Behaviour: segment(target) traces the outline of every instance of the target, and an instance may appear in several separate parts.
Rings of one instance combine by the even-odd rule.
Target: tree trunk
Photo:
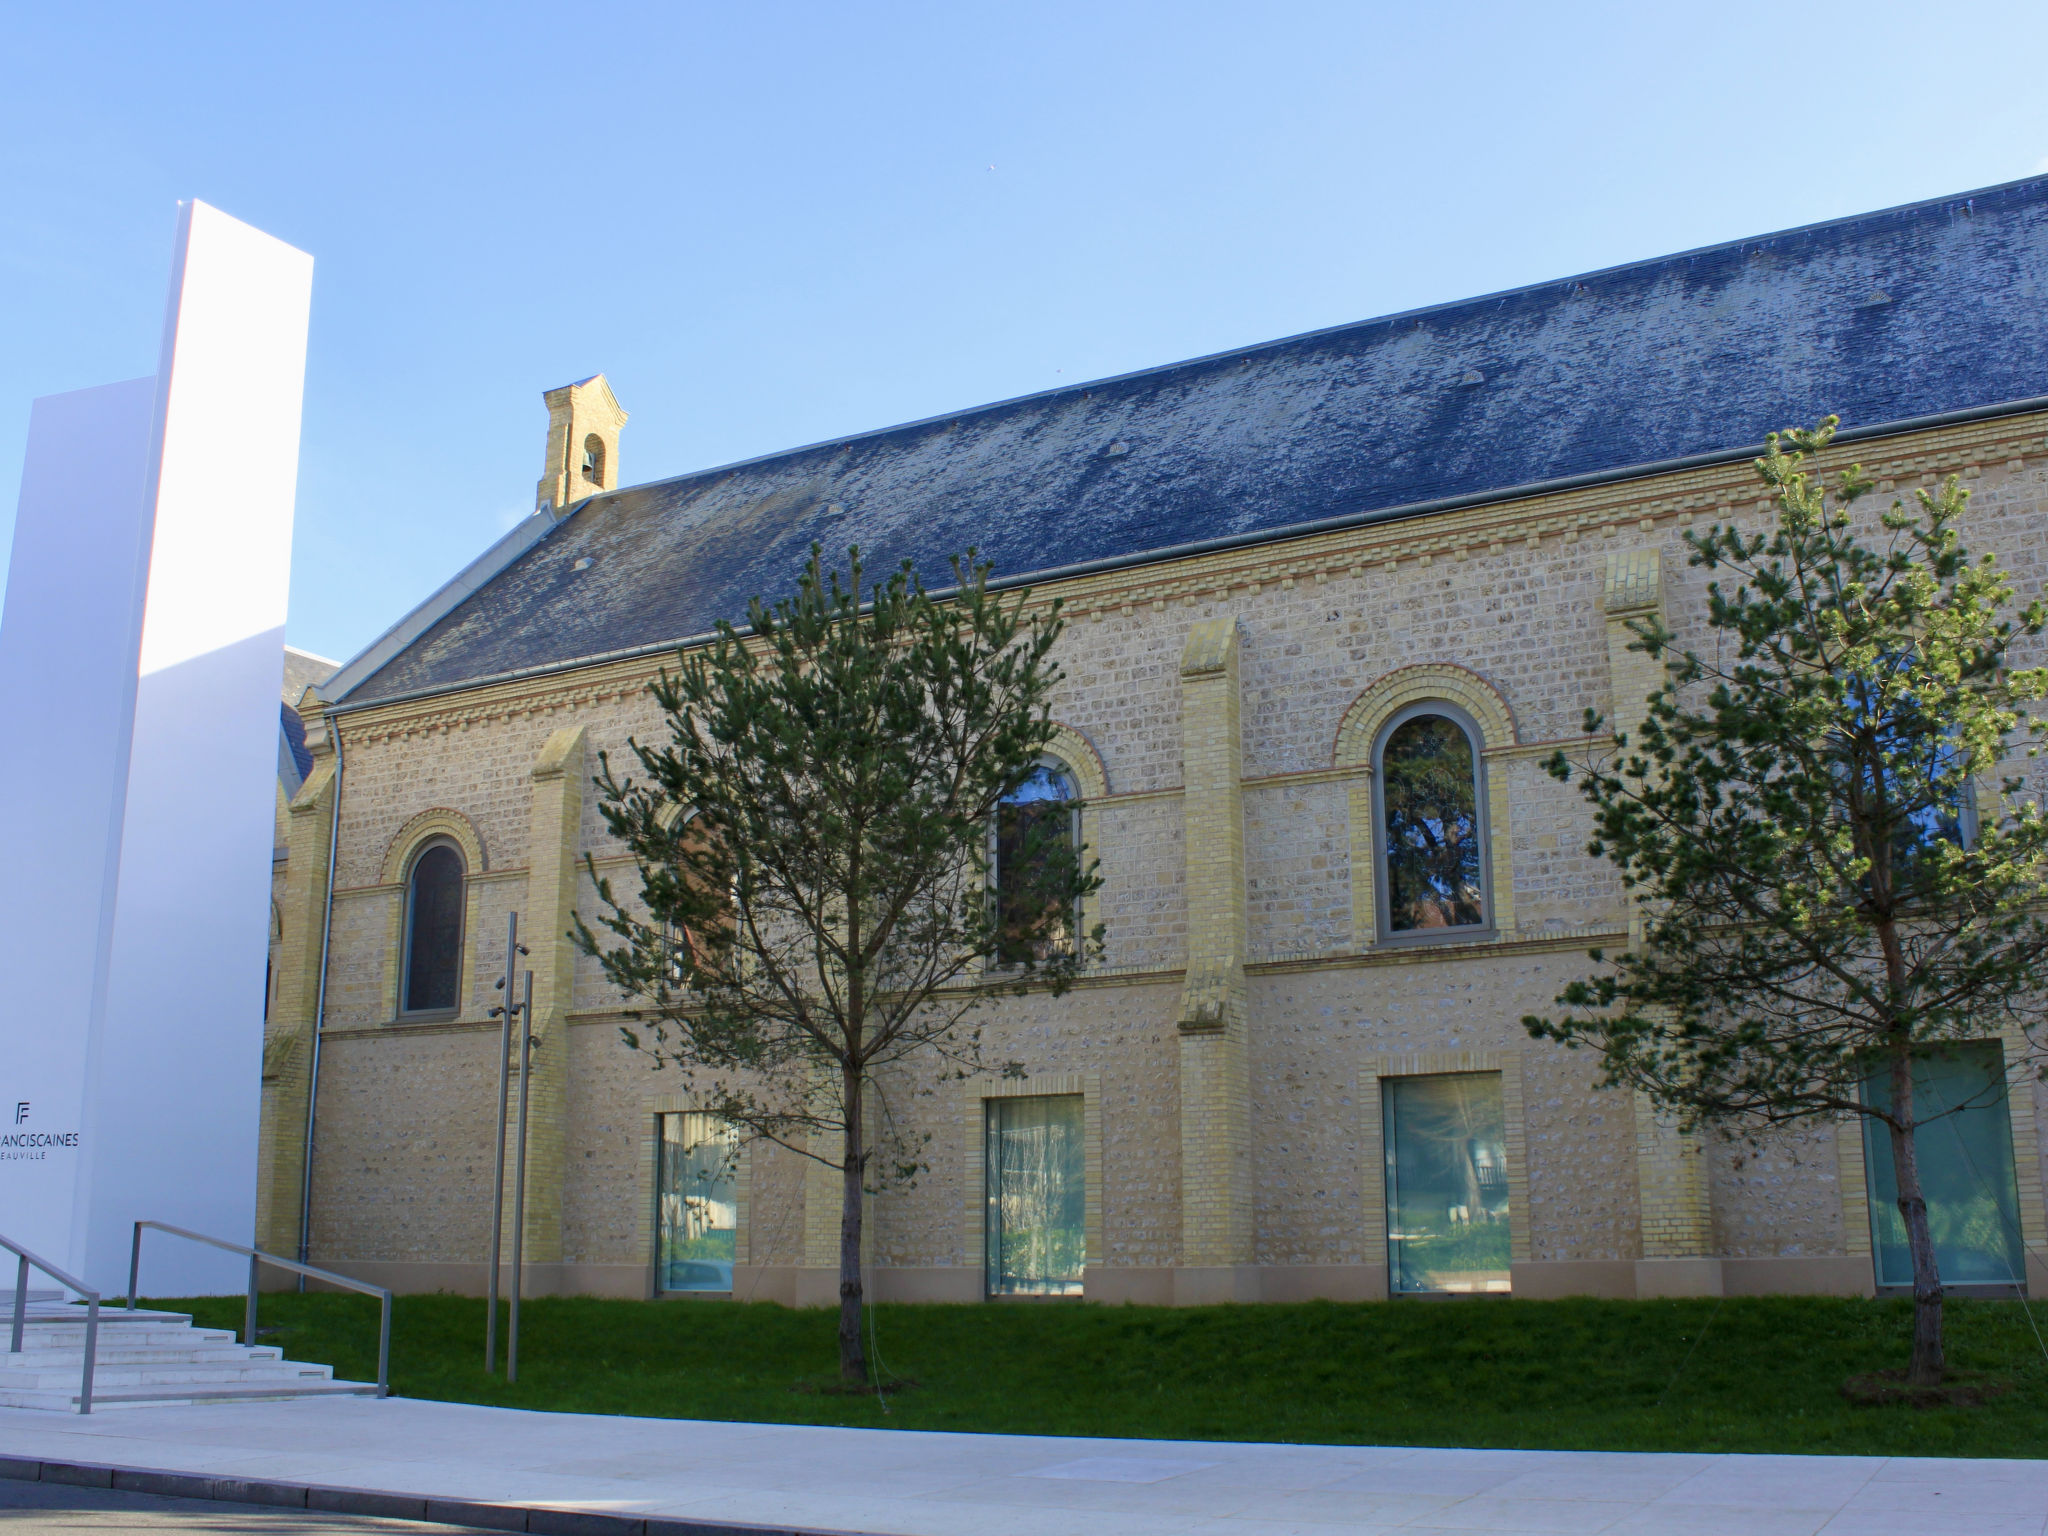
[[[1891,1106],[1894,1123],[1889,1129],[1898,1198],[1913,1269],[1914,1313],[1912,1353],[1908,1371],[1909,1386],[1939,1386],[1946,1371],[1943,1332],[1943,1294],[1917,1164],[1917,1151],[1912,1129],[1916,1124],[1910,1048],[1898,1048],[1891,1063]]]
[[[862,1384],[868,1377],[861,1332],[863,1299],[861,1264],[863,1213],[863,1139],[861,1073],[850,1069],[843,1074],[843,1099],[845,1111],[840,1249],[840,1314],[838,1335],[841,1379],[845,1384]]]

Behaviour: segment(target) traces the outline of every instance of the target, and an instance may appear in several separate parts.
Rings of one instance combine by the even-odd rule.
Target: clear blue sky
[[[317,256],[289,638],[337,658],[350,654],[528,510],[541,465],[544,388],[605,370],[631,415],[620,457],[629,483],[1185,356],[2005,180],[2048,168],[2048,4],[1659,4],[981,3],[412,5],[10,4],[0,9],[0,99],[0,536],[9,527],[30,397],[152,371],[177,198],[199,196]]]

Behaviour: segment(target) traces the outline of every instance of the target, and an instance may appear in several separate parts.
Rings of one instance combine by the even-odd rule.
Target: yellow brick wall
[[[259,1134],[258,1245],[274,1253],[296,1258],[300,1242],[306,1125],[311,1082],[314,1028],[319,999],[324,902],[334,788],[334,756],[324,731],[315,731],[310,742],[317,749],[313,768],[288,807],[285,829],[289,854],[276,898],[280,933],[275,949],[272,997],[264,1032],[263,1099]]]
[[[1066,998],[1000,999],[983,1014],[989,1060],[1019,1059],[1033,1074],[1099,1073],[1101,1266],[1131,1273],[1246,1263],[1338,1269],[1384,1264],[1363,1173],[1374,1131],[1360,1097],[1367,1061],[1421,1052],[1519,1053],[1527,1166],[1517,1234],[1534,1266],[1627,1266],[1670,1245],[1733,1260],[1856,1254],[1832,1136],[1779,1136],[1752,1153],[1711,1143],[1689,1165],[1668,1163],[1669,1140],[1625,1096],[1597,1091],[1588,1058],[1526,1043],[1519,1016],[1542,1009],[1626,919],[1611,872],[1585,855],[1586,808],[1540,766],[1590,707],[1612,714],[1648,690],[1613,646],[1610,555],[1655,550],[1669,622],[1697,633],[1706,576],[1685,565],[1679,532],[1720,516],[1762,526],[1748,469],[1735,465],[1071,580],[1057,718],[1093,743],[1108,777],[1088,822],[1106,878],[1095,912],[1110,928],[1105,962]],[[586,669],[342,716],[346,753],[315,1190],[315,1255],[427,1265],[480,1260],[489,1190],[491,984],[507,910],[539,911],[569,843],[630,883],[588,793],[567,823],[532,770],[556,732],[582,729],[585,768],[661,731],[644,686],[659,659]],[[1512,714],[1512,741],[1486,758],[1495,814],[1498,943],[1377,953],[1350,915],[1372,870],[1354,811],[1364,759],[1341,748],[1345,720],[1389,676],[1422,662],[1463,668]],[[560,1264],[645,1266],[642,1153],[651,1075],[617,1040],[618,1006],[592,961],[570,958],[556,1171]],[[387,868],[409,825],[437,808],[459,814],[476,836],[465,1003],[458,1019],[423,1026],[394,1021],[398,889]],[[2026,598],[2048,581],[2048,420],[1948,429],[1860,454],[1903,488],[1944,467],[1981,466],[1965,537],[2005,553]],[[974,1265],[963,1236],[980,1195],[950,1152],[908,1190],[876,1201],[873,1263],[906,1268]],[[769,1152],[753,1165],[749,1250],[756,1265],[799,1264],[813,1220],[801,1159]],[[288,1077],[278,1071],[267,1089],[265,1231],[295,1230]],[[295,836],[284,886],[284,954],[306,955],[320,902],[292,898],[316,852]],[[304,976],[289,966],[273,1032],[311,1020]],[[1233,666],[1184,674],[1192,639],[1229,633]],[[593,911],[590,883],[576,873],[569,902]]]

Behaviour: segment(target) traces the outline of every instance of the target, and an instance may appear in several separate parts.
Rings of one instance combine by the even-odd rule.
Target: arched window
[[[663,968],[665,985],[680,992],[687,988],[690,964],[696,957],[697,941],[689,927],[664,918],[660,924],[661,939],[666,960]],[[688,840],[687,826],[698,816],[697,808],[669,800],[655,814],[655,825],[679,846]]]
[[[605,486],[605,446],[603,441],[596,433],[586,436],[583,452],[582,473],[584,480],[601,489]]]
[[[463,937],[464,867],[461,852],[450,842],[438,840],[428,844],[412,861],[406,884],[404,970],[401,993],[403,1013],[454,1012],[458,1009]]]
[[[999,964],[1018,964],[1069,952],[1076,916],[1056,892],[1071,876],[1072,859],[1077,845],[1077,792],[1073,776],[1065,764],[1049,757],[1041,761],[1030,776],[999,803],[994,827],[993,868]]]
[[[1433,701],[1411,705],[1395,713],[1381,729],[1373,755],[1375,812],[1379,833],[1379,927],[1386,938],[1421,938],[1483,930],[1491,926],[1484,794],[1478,730],[1464,713],[1447,704]]]

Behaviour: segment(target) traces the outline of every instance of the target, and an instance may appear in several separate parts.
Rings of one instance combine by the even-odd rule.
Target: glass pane
[[[1065,908],[1045,889],[1049,882],[1064,883],[1073,837],[1072,788],[1065,774],[1048,765],[1040,765],[1024,783],[1003,799],[997,811],[995,864],[998,918],[1001,934],[997,958],[1007,964],[1064,953],[1070,938]]]
[[[712,1116],[700,1113],[661,1114],[657,1196],[657,1289],[663,1291],[730,1291],[736,1254],[736,1132]]]
[[[1911,867],[1939,842],[1967,845],[1974,798],[1967,763],[1953,736],[1930,723],[1910,697],[1885,697],[1877,679],[1867,675],[1850,677],[1846,697],[1857,731],[1832,737],[1831,748],[1856,773],[1868,803],[1906,803],[1893,837],[1893,853],[1902,882],[1915,878]],[[1875,737],[1876,754],[1856,742]],[[1900,655],[1895,661],[1907,662],[1915,659]]]
[[[987,1243],[988,1289],[991,1294],[1080,1294],[1085,1258],[1085,1174],[1083,1097],[1074,1095],[987,1100]]]
[[[1510,1288],[1510,1219],[1503,1108],[1498,1073],[1383,1078],[1390,1288],[1395,1292],[1507,1292]]]
[[[429,848],[414,865],[409,896],[409,923],[405,1009],[411,1011],[455,1009],[458,1001],[463,905],[461,858],[454,849],[443,845]]]
[[[1485,919],[1473,749],[1466,732],[1449,717],[1424,715],[1403,722],[1389,736],[1381,752],[1379,773],[1384,824],[1388,924],[1394,932],[1483,925]]]
[[[1932,1053],[1914,1065],[1914,1098],[1921,1114],[1961,1105],[1956,1113],[1915,1130],[1915,1145],[1939,1274],[1944,1284],[2017,1284],[2023,1273],[2014,1163],[2000,1042],[1974,1042]],[[1864,1121],[1877,1284],[1909,1286],[1913,1281],[1888,1130],[1880,1122]],[[1866,1083],[1867,1101],[1880,1108],[1890,1105],[1888,1074],[1879,1070]]]

